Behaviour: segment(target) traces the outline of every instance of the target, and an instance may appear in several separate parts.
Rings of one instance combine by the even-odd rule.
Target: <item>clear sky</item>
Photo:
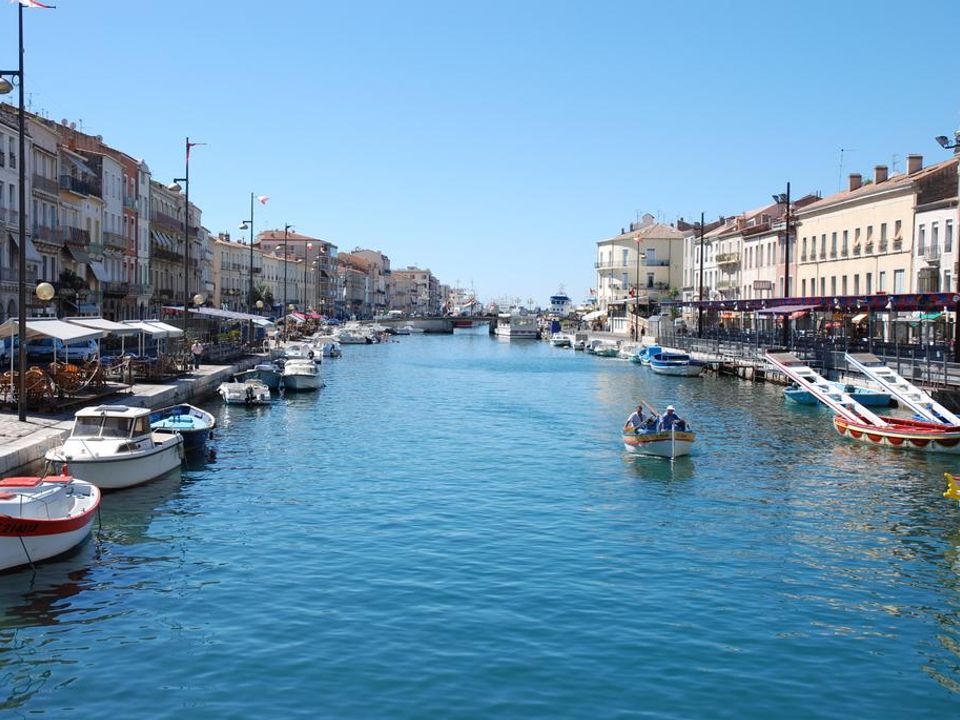
[[[183,175],[183,139],[209,143],[191,154],[191,199],[202,208],[205,227],[239,236],[238,223],[249,215],[250,192],[271,196],[267,206],[256,206],[256,231],[293,224],[298,232],[324,238],[346,252],[360,246],[386,252],[394,267],[429,267],[444,283],[473,286],[481,298],[516,297],[542,304],[562,285],[577,302],[594,286],[595,245],[646,211],[665,221],[732,214],[764,204],[790,180],[794,194],[836,192],[842,171],[870,174],[875,163],[904,167],[906,154],[923,153],[925,164],[949,157],[932,139],[960,127],[955,2],[882,0],[857,2],[592,1],[484,0],[480,2],[245,0],[48,0],[57,10],[25,10],[27,106],[55,120],[67,119],[119,149],[146,160],[158,181]],[[0,5],[0,68],[16,68],[16,5]]]

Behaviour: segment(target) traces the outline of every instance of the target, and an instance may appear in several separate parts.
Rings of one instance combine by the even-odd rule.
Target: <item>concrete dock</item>
[[[183,402],[197,402],[216,393],[217,387],[236,373],[252,367],[263,359],[259,355],[239,359],[230,365],[204,365],[182,377],[159,383],[126,386],[116,385],[117,392],[101,399],[91,401],[91,405],[96,404],[123,405],[156,409]],[[43,413],[27,414],[26,422],[19,422],[16,410],[0,413],[0,476],[12,475],[41,460],[46,451],[61,444],[71,431],[74,415],[73,411],[56,414]]]

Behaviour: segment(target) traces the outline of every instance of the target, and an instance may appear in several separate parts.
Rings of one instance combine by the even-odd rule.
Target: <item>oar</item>
[[[658,416],[660,415],[659,411],[652,405],[642,398],[640,398],[640,402],[649,410],[653,413]]]

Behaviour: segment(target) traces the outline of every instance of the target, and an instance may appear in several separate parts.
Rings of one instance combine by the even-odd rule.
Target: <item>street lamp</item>
[[[258,299],[255,304],[257,310],[257,314],[260,315],[264,306],[263,300],[262,299]]]
[[[254,254],[253,250],[254,230],[254,193],[251,191],[250,200],[250,216],[249,220],[243,220],[239,226],[240,230],[249,230],[250,234],[249,241],[248,296],[246,307],[249,313],[252,307],[254,291],[253,271],[254,267]]]
[[[283,289],[283,307],[286,308],[288,303],[287,302],[287,243],[289,230],[294,226],[285,223],[284,231],[283,254],[283,258],[284,262],[283,266],[284,270]]]
[[[18,168],[19,240],[18,276],[18,333],[20,340],[18,356],[18,421],[26,421],[26,388],[25,379],[26,357],[26,243],[26,199],[25,194],[26,182],[24,80],[23,4],[18,4],[18,12],[19,65],[18,70],[0,70],[0,95],[12,92],[14,84],[2,76],[17,78],[19,87],[18,122],[18,146],[19,164]]]
[[[307,304],[307,273],[309,261],[309,252],[313,246],[309,241],[305,246],[304,263],[303,302],[303,308],[306,312]]]
[[[641,237],[638,233],[635,238],[636,244],[636,279],[634,287],[634,312],[633,339],[636,340],[639,335],[639,305],[640,283],[640,246],[642,241]]]
[[[188,316],[189,296],[189,186],[189,169],[190,149],[194,146],[204,143],[191,143],[188,136],[185,143],[185,176],[181,178],[174,178],[173,182],[166,187],[170,190],[178,193],[183,190],[185,199],[183,225],[184,255],[184,265],[183,324],[184,342],[186,339],[189,315]],[[182,189],[180,183],[184,183]]]
[[[784,283],[783,294],[784,300],[790,296],[789,284],[790,280],[789,261],[790,263],[790,210],[791,206],[790,191],[790,183],[787,182],[786,189],[786,193],[780,193],[772,196],[776,203],[785,205],[785,233],[784,256]],[[790,344],[789,318],[789,314],[784,314],[783,323],[783,345],[788,348]]]
[[[700,250],[699,257],[699,292],[698,315],[698,338],[702,338],[703,324],[704,266],[704,221],[705,223],[704,213],[702,212],[699,226],[700,232],[700,241],[699,246]]]

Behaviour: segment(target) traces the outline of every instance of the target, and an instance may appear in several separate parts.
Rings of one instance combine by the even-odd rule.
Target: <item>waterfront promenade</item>
[[[154,409],[182,402],[195,402],[216,392],[217,387],[235,373],[253,366],[261,358],[253,356],[239,359],[228,365],[204,365],[179,378],[157,383],[115,384],[117,392],[102,399],[91,401],[90,405],[109,404],[148,407]],[[0,413],[0,475],[8,475],[41,459],[46,451],[61,444],[72,428],[74,412],[51,413],[28,413],[26,422],[20,422],[15,410]]]

